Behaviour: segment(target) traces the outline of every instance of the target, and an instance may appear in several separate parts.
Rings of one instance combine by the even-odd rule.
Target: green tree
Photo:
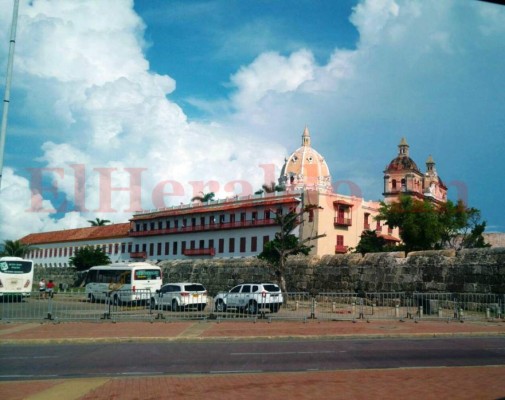
[[[76,250],[75,255],[69,258],[69,262],[71,266],[75,267],[77,271],[82,271],[87,270],[93,266],[110,264],[111,263],[110,259],[106,253],[99,247],[87,246]]]
[[[201,192],[203,194],[201,195],[195,196],[190,200],[193,201],[198,201],[203,203],[206,202],[213,201],[215,196],[215,194],[214,192],[210,192],[205,194]]]
[[[360,241],[356,247],[354,252],[363,254],[370,253],[381,252],[389,250],[389,247],[387,246],[387,242],[383,237],[377,236],[376,232],[371,230],[364,230],[360,237]]]
[[[376,219],[384,221],[391,228],[398,227],[400,231],[400,236],[407,252],[419,250],[438,249],[450,247],[455,248],[460,248],[464,246],[475,246],[484,244],[482,234],[485,224],[479,224],[481,212],[474,208],[469,208],[460,200],[456,204],[449,200],[443,204],[437,204],[427,199],[422,201],[408,196],[401,196],[399,201],[390,204],[382,203]]]
[[[0,254],[2,256],[7,256],[24,258],[33,248],[32,246],[25,244],[18,240],[5,240],[3,244],[3,250]]]
[[[299,226],[304,215],[319,207],[315,205],[308,205],[298,212],[292,211],[284,215],[277,212],[275,215],[275,222],[280,228],[273,240],[268,242],[265,246],[263,250],[257,257],[266,261],[276,270],[276,275],[281,289],[283,293],[287,293],[285,278],[287,256],[301,254],[308,255],[313,245],[307,245],[309,242],[326,236],[326,234],[316,234],[301,240],[297,236],[292,233],[297,226]],[[288,297],[284,296],[286,302]]]
[[[485,242],[483,235],[486,227],[486,221],[480,222],[481,214],[479,210],[474,208],[464,208],[464,215],[467,221],[457,234],[450,237],[448,241],[452,247],[459,248],[481,248],[490,247],[491,245]]]
[[[92,226],[103,226],[108,224],[112,221],[104,219],[97,218],[94,220],[88,220],[88,221],[91,225]]]

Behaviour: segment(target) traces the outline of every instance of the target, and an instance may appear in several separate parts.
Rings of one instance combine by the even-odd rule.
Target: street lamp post
[[[7,67],[5,92],[3,106],[3,110],[0,134],[0,188],[1,188],[3,165],[5,141],[6,136],[7,122],[8,111],[10,99],[10,89],[12,78],[13,63],[16,33],[18,14],[19,4],[19,0],[14,0],[12,20],[10,39],[9,52]]]

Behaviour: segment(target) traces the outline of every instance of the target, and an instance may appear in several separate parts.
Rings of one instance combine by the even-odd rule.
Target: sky
[[[361,196],[368,200],[382,200],[384,167],[397,155],[400,138],[406,137],[412,157],[422,171],[430,154],[452,200],[462,199],[470,206],[480,210],[490,232],[505,232],[505,215],[503,211],[505,155],[505,6],[473,0],[138,0],[78,1],[20,0],[9,114],[0,197],[0,240],[17,239],[31,233],[90,226],[88,221],[97,218],[126,223],[134,211],[160,208],[187,203],[200,192],[215,192],[218,198],[249,194],[277,178],[285,158],[300,146],[305,125],[310,129],[313,147],[326,158],[336,192]],[[13,0],[0,0],[0,91],[4,94]]]

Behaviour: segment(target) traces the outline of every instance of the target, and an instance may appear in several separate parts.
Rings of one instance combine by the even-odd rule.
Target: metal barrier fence
[[[267,303],[267,299],[250,295],[236,295],[234,306],[224,304],[205,294],[200,294],[183,299],[146,291],[126,292],[105,294],[102,300],[91,301],[84,292],[59,292],[51,296],[42,296],[37,292],[33,292],[30,297],[20,298],[9,296],[0,297],[0,318],[2,322],[21,321],[98,321],[105,320],[122,321],[143,320],[147,321],[206,320],[243,320],[247,321],[259,319],[278,320],[309,320],[314,319],[326,321],[351,320],[410,319],[477,320],[503,319],[505,314],[505,294],[461,293],[411,293],[399,292],[323,293],[313,296],[306,292],[288,293],[283,295],[283,303]]]

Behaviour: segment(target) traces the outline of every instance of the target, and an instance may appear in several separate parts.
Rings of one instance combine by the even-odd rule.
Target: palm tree
[[[203,195],[195,196],[190,200],[193,201],[198,201],[204,203],[204,202],[208,202],[213,200],[215,196],[215,194],[214,192],[210,192],[205,194],[203,192],[199,192]]]
[[[5,240],[3,245],[4,249],[1,255],[6,256],[19,257],[24,258],[33,248],[31,245],[25,244],[18,240]]]
[[[91,225],[92,226],[103,226],[112,222],[109,220],[97,218],[94,220],[88,220],[88,221]]]
[[[271,182],[269,185],[265,184],[262,185],[262,189],[259,190],[254,193],[258,195],[264,193],[272,193],[285,191],[286,188],[282,185],[276,185],[275,182]]]

